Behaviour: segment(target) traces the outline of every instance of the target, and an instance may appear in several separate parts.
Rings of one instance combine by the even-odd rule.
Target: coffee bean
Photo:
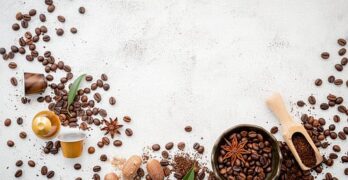
[[[14,23],[12,26],[12,28],[14,31],[18,31],[20,29],[20,25],[18,23]]]
[[[338,137],[342,140],[346,140],[346,135],[343,131],[339,131],[341,132],[338,132]]]
[[[95,148],[91,146],[88,148],[88,153],[91,154],[93,154],[95,152]]]
[[[116,103],[116,99],[114,97],[110,97],[109,100],[110,105],[115,105]]]
[[[133,133],[132,129],[128,128],[125,130],[125,134],[128,136],[132,136],[133,134]]]
[[[161,147],[160,146],[159,144],[153,144],[152,146],[152,150],[155,151],[159,151]]]
[[[173,142],[170,142],[165,145],[165,149],[170,150],[173,148],[174,144]]]
[[[321,52],[321,58],[324,59],[328,59],[330,56],[331,55],[327,52],[323,52],[322,54]]]
[[[343,66],[341,64],[337,64],[336,63],[335,68],[337,71],[342,71],[343,70]]]
[[[100,140],[97,144],[98,147],[101,148],[104,146],[103,142],[101,141]]]
[[[300,100],[298,102],[297,100],[297,104],[299,107],[303,107],[305,105],[304,101]]]
[[[45,14],[41,14],[40,13],[39,18],[41,22],[45,22],[46,21],[46,17]]]
[[[127,116],[124,116],[123,119],[123,121],[128,123],[131,122],[132,118],[131,120],[131,117]]]
[[[343,84],[343,80],[341,79],[335,79],[334,84],[337,85],[342,85]]]
[[[9,68],[12,69],[16,69],[17,68],[17,64],[14,62],[10,62],[8,65]]]
[[[345,46],[346,44],[346,40],[342,38],[339,38],[337,41],[337,43],[341,46]]]
[[[48,171],[47,176],[45,176],[49,179],[54,177],[55,173],[54,171]]]
[[[60,15],[58,16],[57,17],[58,21],[64,23],[65,21],[65,17]]]
[[[28,164],[30,167],[35,167],[36,163],[32,160],[30,160],[29,159]]]
[[[98,79],[96,83],[98,87],[102,88],[104,83],[103,82],[102,80]]]
[[[340,104],[344,101],[342,97],[337,97],[335,101],[336,104]]]
[[[343,130],[343,131],[347,136],[348,134],[348,127],[344,127]]]
[[[337,159],[338,157],[338,155],[334,153],[330,153],[329,156],[330,159]]]
[[[77,28],[73,27],[70,29],[70,31],[72,34],[76,34],[77,32]]]
[[[64,30],[62,28],[58,28],[56,31],[56,33],[58,36],[62,36],[64,34]]]
[[[348,168],[345,168],[344,170],[344,174],[347,175],[348,175]]]
[[[16,179],[17,178],[22,176],[23,171],[21,170],[17,170],[15,174]]]
[[[96,90],[98,86],[97,85],[96,83],[92,83],[91,86],[91,90]]]
[[[192,131],[192,127],[191,126],[187,126],[183,129],[187,132],[191,132]]]
[[[199,146],[199,149],[198,147],[197,151],[199,154],[203,154],[205,149],[204,150],[204,146]]]
[[[325,125],[326,123],[325,119],[321,118],[320,117],[318,121],[320,125]]]
[[[48,31],[47,27],[45,26],[41,26],[40,29],[42,33],[47,33]]]
[[[308,97],[308,101],[311,105],[315,105],[316,103],[316,98],[314,96],[310,96]]]
[[[341,48],[338,52],[339,55],[341,56],[345,55],[346,51],[346,49],[345,48]]]
[[[48,170],[47,166],[42,166],[41,169],[41,175],[45,175],[43,176],[47,175],[48,171]]]
[[[185,148],[185,143],[183,142],[179,142],[177,146],[179,150],[184,150]]]
[[[31,20],[31,16],[28,14],[23,14],[23,20],[28,22],[29,21]]]
[[[47,8],[47,11],[51,13],[55,10],[55,6],[52,4],[53,5],[49,5]]]
[[[22,28],[28,28],[29,24],[27,21],[22,20],[21,23]]]
[[[107,161],[107,155],[103,154],[100,156],[100,160],[103,161]]]
[[[348,62],[348,58],[344,57],[341,59],[341,65],[345,66]]]
[[[110,143],[110,141],[108,137],[104,137],[103,136],[102,141],[105,145],[109,145]]]
[[[333,139],[337,139],[337,133],[333,132],[330,132],[330,138]]]
[[[340,117],[338,115],[334,115],[333,117],[333,121],[337,123],[340,122]]]
[[[99,174],[94,174],[92,178],[94,180],[100,180],[101,179]]]
[[[94,96],[93,96],[95,101],[99,103],[101,100],[101,95],[99,93],[95,93]]]
[[[101,167],[99,166],[94,166],[93,168],[93,172],[99,172],[101,169]]]
[[[348,163],[348,156],[342,156],[341,158],[342,162],[346,163],[347,161]]]
[[[23,47],[19,47],[18,53],[19,52],[21,54],[25,54],[26,52],[26,51]]]
[[[23,118],[19,117],[17,119],[17,124],[19,125],[23,124]]]
[[[7,119],[9,118],[5,119],[4,124],[4,125],[8,127],[9,126],[11,125],[11,119]]]
[[[77,163],[75,164],[74,165],[74,169],[76,170],[80,170],[81,168],[81,164]]]
[[[86,10],[84,7],[79,7],[79,8],[78,10],[80,14],[84,14]]]
[[[165,151],[165,150],[161,152],[162,157],[166,159],[170,156],[169,155],[168,151]]]
[[[340,146],[336,145],[335,146],[334,144],[333,149],[335,152],[340,152],[341,150]]]
[[[120,140],[115,140],[113,143],[114,146],[118,147],[122,146],[122,141]]]
[[[110,85],[108,83],[104,83],[103,85],[103,89],[106,91],[108,91],[110,89]]]
[[[2,55],[6,53],[6,49],[2,47],[1,49],[0,47],[0,54]]]
[[[23,165],[23,161],[22,160],[18,160],[15,165],[18,167],[21,167]]]
[[[273,126],[270,131],[272,134],[276,134],[278,131],[278,127],[274,126]]]
[[[17,86],[18,84],[17,79],[14,77],[13,76],[10,80],[10,81],[13,86]]]
[[[330,106],[326,103],[322,103],[320,106],[321,109],[323,110],[327,110],[329,107]]]
[[[339,105],[337,109],[338,111],[342,113],[346,113],[347,111],[346,107],[342,105]]]
[[[317,86],[321,86],[322,84],[322,80],[320,79],[316,79],[314,84]]]
[[[22,131],[22,132],[19,133],[19,137],[23,139],[24,139],[28,136],[27,135],[26,133]]]
[[[48,35],[44,35],[42,39],[44,39],[42,40],[46,42],[50,41],[50,36]]]
[[[31,16],[35,16],[36,14],[36,10],[35,9],[31,9],[29,12],[30,17]]]
[[[23,14],[21,12],[17,12],[15,17],[17,18],[15,19],[19,21],[23,19]]]
[[[328,81],[329,83],[333,83],[335,80],[335,76],[332,75],[328,77]]]

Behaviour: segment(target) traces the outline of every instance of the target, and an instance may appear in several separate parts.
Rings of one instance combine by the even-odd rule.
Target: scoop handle
[[[291,117],[286,108],[283,100],[280,94],[278,93],[274,93],[272,96],[267,99],[266,103],[269,108],[275,115],[281,123],[283,128],[288,127],[294,123]]]

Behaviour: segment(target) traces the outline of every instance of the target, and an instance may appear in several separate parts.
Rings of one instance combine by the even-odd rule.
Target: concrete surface
[[[55,0],[56,10],[52,15],[47,13],[43,0],[26,0],[6,1],[2,0],[0,7],[0,46],[10,47],[24,31],[13,32],[10,27],[15,21],[16,11],[29,11],[32,7],[47,14],[47,22],[52,39],[46,46],[55,56],[68,62],[72,67],[75,75],[87,73],[97,76],[104,72],[108,74],[111,88],[105,96],[115,95],[117,99],[117,107],[111,107],[106,100],[102,101],[113,117],[121,118],[128,113],[134,120],[129,126],[134,130],[134,136],[129,138],[124,135],[119,138],[125,143],[120,149],[110,146],[97,151],[92,157],[86,153],[79,159],[63,159],[61,153],[55,156],[42,154],[40,149],[44,141],[35,137],[31,130],[31,119],[35,113],[47,107],[34,101],[29,105],[21,105],[20,100],[22,90],[11,86],[9,80],[11,76],[19,77],[23,71],[45,72],[37,62],[31,63],[24,60],[24,56],[16,56],[15,61],[20,65],[16,71],[8,69],[7,62],[0,60],[0,91],[2,95],[0,107],[0,119],[10,118],[14,121],[10,128],[6,128],[0,122],[0,174],[3,179],[12,179],[16,170],[15,163],[19,158],[26,162],[30,157],[37,161],[37,167],[33,169],[25,165],[22,179],[44,179],[39,173],[41,165],[45,164],[56,172],[55,179],[73,179],[78,176],[88,179],[92,176],[92,167],[97,164],[102,165],[102,175],[113,169],[109,163],[99,163],[99,154],[104,153],[109,155],[127,157],[133,154],[141,154],[143,148],[154,143],[164,144],[170,141],[185,141],[190,147],[195,141],[204,144],[206,148],[205,158],[209,159],[211,148],[217,136],[227,128],[242,123],[258,124],[268,129],[279,123],[265,106],[265,99],[273,91],[280,91],[284,96],[289,109],[298,120],[300,112],[307,112],[307,108],[297,109],[293,104],[299,99],[305,99],[313,93],[319,101],[324,101],[327,94],[331,92],[345,97],[346,87],[334,87],[326,82],[327,75],[335,73],[344,80],[347,70],[337,74],[332,66],[339,61],[336,51],[339,47],[336,43],[337,38],[342,37],[347,38],[348,26],[348,2],[344,0],[331,1],[327,0],[289,1],[272,0],[268,1],[254,0],[167,0],[163,1],[107,0],[100,1],[66,0]],[[347,167],[336,161],[334,168],[324,168],[324,173],[330,171],[337,177],[344,179],[343,169]],[[86,146],[94,145],[104,134],[95,128],[86,142]],[[311,113],[330,119],[336,111],[322,112],[317,108]],[[327,62],[320,60],[320,53],[325,50],[331,52],[332,58]],[[313,82],[317,77],[324,78],[324,85],[320,88],[314,87]],[[347,143],[336,140],[333,144],[340,144],[343,149],[340,155],[347,153]],[[57,37],[54,32],[57,27],[65,28],[64,37]],[[5,143],[9,139],[15,139],[16,148],[8,148]],[[22,115],[25,119],[23,126],[16,125],[15,118]],[[25,141],[18,138],[18,133],[23,130],[29,134]],[[64,15],[67,20],[63,25],[57,21],[56,15]],[[85,15],[81,15],[77,12],[78,6],[85,6],[87,11]],[[83,167],[81,171],[75,171],[72,165],[79,161]],[[193,125],[193,132],[189,134],[182,129],[187,125]],[[68,30],[73,26],[78,27],[78,34],[72,35]],[[41,24],[36,18],[30,25],[30,30]],[[348,126],[345,118],[337,127]],[[280,132],[277,136],[281,141]]]

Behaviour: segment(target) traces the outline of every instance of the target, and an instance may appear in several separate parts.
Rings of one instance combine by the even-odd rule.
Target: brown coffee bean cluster
[[[46,154],[52,154],[54,155],[58,153],[61,147],[60,141],[54,141],[56,142],[50,141],[48,141],[43,149],[43,152]]]
[[[265,179],[268,173],[272,172],[272,149],[271,144],[263,135],[258,133],[254,131],[242,131],[240,132],[234,133],[224,138],[226,139],[219,148],[218,164],[219,174],[223,177],[227,179]],[[222,145],[229,146],[233,147],[231,142],[234,137],[237,138],[238,144],[246,142],[243,148],[247,153],[242,154],[243,160],[237,158],[233,163],[231,157],[223,159],[228,152],[223,149]]]

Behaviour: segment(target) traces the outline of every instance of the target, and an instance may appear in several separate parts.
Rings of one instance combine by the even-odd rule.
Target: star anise
[[[105,126],[100,130],[105,131],[106,131],[105,135],[110,134],[113,139],[114,137],[114,135],[117,134],[121,134],[119,130],[119,129],[123,127],[123,125],[120,125],[118,122],[117,118],[114,119],[114,121],[111,117],[110,120],[111,121],[108,121],[104,119],[103,122],[104,124],[105,122]]]
[[[225,157],[224,155],[223,160],[230,158],[231,158],[231,165],[233,166],[236,160],[238,159],[245,163],[243,156],[245,154],[249,154],[250,152],[244,149],[245,144],[246,146],[247,141],[245,141],[238,143],[237,137],[235,136],[234,135],[230,143],[227,139],[226,142],[229,144],[227,145],[223,145],[222,147],[226,152]]]

